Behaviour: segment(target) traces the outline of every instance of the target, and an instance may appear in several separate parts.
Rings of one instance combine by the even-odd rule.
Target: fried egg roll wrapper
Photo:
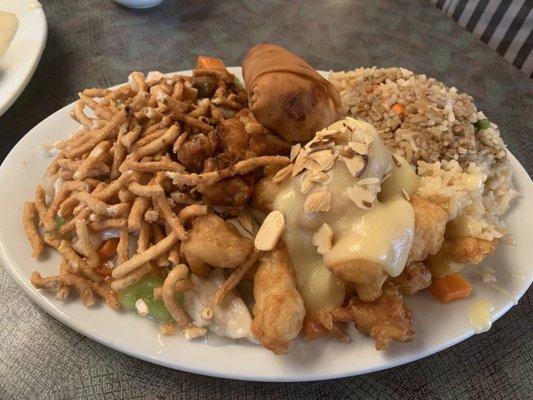
[[[287,354],[302,328],[305,312],[303,301],[297,289],[292,263],[284,243],[280,240],[273,250],[261,254],[254,280],[254,292],[255,304],[253,308],[254,319],[251,328],[254,334],[264,347],[276,354]]]
[[[260,44],[251,49],[243,61],[243,72],[250,108],[257,120],[271,131],[289,142],[309,141],[314,133],[322,129],[338,119],[341,101],[337,90],[311,66],[304,60],[292,53],[278,46],[270,44]]]

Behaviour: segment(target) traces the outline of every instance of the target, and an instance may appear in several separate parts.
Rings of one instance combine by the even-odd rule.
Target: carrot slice
[[[447,303],[466,298],[470,295],[472,288],[468,281],[459,273],[453,273],[453,274],[438,278],[434,278],[428,289],[432,295],[442,303]]]
[[[97,252],[98,255],[101,261],[103,262],[107,261],[111,259],[116,256],[116,251],[119,240],[118,238],[111,238],[104,242],[104,243],[101,247]]]
[[[395,103],[391,108],[393,112],[394,112],[399,115],[400,115],[404,114],[405,110],[405,106],[404,105],[399,103]]]
[[[206,56],[198,56],[197,61],[197,69],[226,69],[226,68],[222,60],[217,58]]]

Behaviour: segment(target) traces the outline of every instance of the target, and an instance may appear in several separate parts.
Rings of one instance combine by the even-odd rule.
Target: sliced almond
[[[339,152],[340,155],[346,158],[353,158],[357,153],[351,148],[347,146],[344,146]]]
[[[305,149],[310,150],[314,148],[329,144],[333,145],[336,141],[337,137],[339,134],[339,130],[329,130],[325,129],[320,131],[315,134],[315,137],[304,146]]]
[[[396,167],[400,168],[401,166],[401,161],[400,157],[395,154],[392,154],[392,158],[394,163]]]
[[[306,152],[304,151],[300,151],[297,156],[294,162],[294,165],[291,176],[293,177],[299,174],[304,168],[304,163],[307,158]]]
[[[299,153],[301,149],[301,145],[299,142],[291,147],[290,154],[290,160],[292,163]]]
[[[332,179],[331,175],[329,175],[321,171],[308,171],[307,174],[312,182],[315,182],[323,184],[328,184],[331,180]]]
[[[310,159],[314,160],[321,168],[321,170],[327,170],[331,168],[337,157],[337,155],[330,149],[327,149],[314,152],[309,155]]]
[[[321,171],[322,169],[322,167],[314,160],[310,158],[306,158],[304,161],[303,165],[305,169],[315,171]]]
[[[322,142],[317,142],[315,143],[316,145],[311,146],[308,151],[309,153],[310,154],[314,152],[320,151],[322,150],[331,149],[335,144],[334,142],[328,141],[320,141]]]
[[[364,178],[357,181],[357,185],[364,187],[367,190],[372,193],[376,195],[381,191],[381,187],[379,178],[375,177],[367,177],[369,178]]]
[[[353,132],[354,131],[354,127],[351,126],[351,124],[346,124],[344,121],[343,126],[345,129],[351,131],[349,132]]]
[[[402,193],[404,198],[408,201],[410,201],[410,196],[408,192],[404,189],[402,187]]]
[[[352,149],[358,154],[363,155],[367,155],[369,150],[369,145],[365,143],[357,142],[349,142],[348,145],[348,147]]]
[[[375,177],[368,177],[366,178],[361,179],[356,183],[359,185],[372,185],[379,184],[380,182],[379,178]]]
[[[304,203],[303,208],[306,213],[317,212],[324,212],[329,211],[330,207],[331,197],[331,192],[328,190],[323,190],[321,191],[315,192],[309,195]]]
[[[369,144],[374,140],[374,137],[373,137],[363,130],[359,129],[354,129],[354,130],[351,135],[351,141],[362,143]]]
[[[371,209],[376,196],[375,194],[360,186],[357,185],[346,189],[345,193],[349,199],[353,201],[356,206],[362,209]]]
[[[301,175],[301,185],[300,189],[301,193],[306,193],[314,186],[315,182],[313,182],[310,178],[310,173],[313,171],[306,171],[305,173]]]
[[[293,171],[294,166],[293,164],[289,164],[278,171],[275,175],[272,180],[274,183],[278,183],[282,182],[290,177]]]
[[[317,247],[317,252],[322,255],[330,251],[332,247],[333,231],[328,224],[324,223],[314,234],[312,240],[313,245]]]
[[[317,132],[315,137],[318,138],[322,138],[330,136],[334,136],[338,135],[339,131],[339,129],[333,129],[325,128],[318,132]]]
[[[301,184],[301,189],[300,187],[302,193],[306,193],[313,187],[315,183],[320,183],[324,185],[328,184],[332,180],[331,176],[321,171],[312,170],[308,170],[302,175]]]
[[[366,156],[356,155],[354,157],[350,158],[343,157],[342,159],[349,171],[352,176],[357,177],[361,176],[365,171],[368,164],[368,159]]]
[[[263,251],[269,251],[274,249],[286,226],[284,215],[280,211],[276,210],[269,213],[263,222],[256,235],[254,243],[256,249]]]

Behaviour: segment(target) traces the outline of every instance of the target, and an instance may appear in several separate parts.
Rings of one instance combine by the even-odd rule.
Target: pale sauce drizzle
[[[13,14],[5,12],[0,11],[0,58],[6,53],[9,46],[17,30],[18,26],[18,21],[17,17]]]
[[[301,193],[301,175],[288,180],[281,188],[274,202],[274,208],[284,213],[287,226],[283,236],[295,269],[298,287],[304,301],[308,315],[312,315],[320,309],[329,309],[342,305],[345,295],[344,284],[335,278],[326,266],[352,260],[364,260],[378,264],[391,276],[398,276],[404,268],[411,245],[414,232],[414,211],[411,205],[401,194],[401,189],[410,194],[416,190],[417,181],[411,177],[416,173],[407,171],[403,168],[395,168],[390,153],[372,126],[364,122],[351,119],[350,123],[363,130],[375,139],[370,143],[369,162],[364,174],[356,179],[350,174],[343,161],[337,160],[328,173],[332,180],[326,186],[332,193],[329,212],[305,213],[302,206],[309,193]],[[379,196],[370,210],[365,210],[356,206],[345,193],[346,189],[352,186],[359,179],[376,177],[381,180],[390,172],[394,172],[388,179],[392,179],[384,196]],[[323,223],[327,223],[334,232],[332,249],[323,256],[318,253],[312,243],[313,234]],[[338,126],[339,121],[330,127]]]
[[[492,324],[492,311],[494,311],[494,307],[492,303],[482,299],[481,299],[474,302],[469,308],[468,312],[470,323],[474,330],[476,334],[482,333],[487,331],[491,328]]]

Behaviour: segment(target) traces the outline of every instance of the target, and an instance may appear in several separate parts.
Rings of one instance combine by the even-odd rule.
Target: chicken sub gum
[[[283,182],[273,204],[274,209],[281,211],[285,217],[287,226],[283,238],[294,265],[299,290],[305,303],[308,319],[313,318],[317,311],[330,309],[343,305],[346,284],[352,284],[359,297],[365,301],[371,301],[379,297],[383,283],[388,276],[395,277],[401,273],[407,262],[415,231],[415,212],[409,200],[410,195],[416,190],[418,179],[415,173],[405,161],[391,154],[370,124],[351,118],[345,118],[320,131],[303,148],[298,145],[293,147],[290,177]]]

